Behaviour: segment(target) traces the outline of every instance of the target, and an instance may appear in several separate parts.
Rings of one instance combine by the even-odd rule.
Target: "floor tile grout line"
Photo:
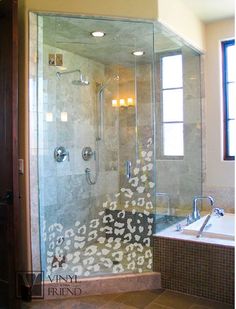
[[[165,290],[157,296],[152,302],[155,302],[155,300],[162,296],[164,295],[162,294],[167,294],[165,292],[167,291]]]
[[[120,296],[126,294],[132,293],[145,292],[149,291],[150,292],[155,293],[156,290],[143,290],[139,291],[132,291],[121,293],[120,293],[109,301],[108,302],[108,303],[115,300]],[[103,307],[107,305],[105,304],[102,305],[97,308],[100,309],[105,308]],[[127,304],[126,304],[122,302],[117,302],[121,305],[123,305],[127,306]],[[165,290],[163,290],[160,295],[159,293],[158,295],[155,299],[164,293]],[[135,306],[128,305],[128,306],[133,307],[131,308],[141,309]],[[144,307],[144,308],[152,303],[154,301],[151,301],[151,302]],[[160,290],[162,290],[161,288]],[[170,309],[172,309],[171,307]]]
[[[104,304],[101,304],[101,307],[100,304],[97,308],[97,309],[101,309],[108,305],[109,303],[114,301],[118,296],[115,296],[115,297],[111,299]]]

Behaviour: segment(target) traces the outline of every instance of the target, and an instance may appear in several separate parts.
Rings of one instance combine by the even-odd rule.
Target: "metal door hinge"
[[[18,173],[22,175],[24,174],[24,160],[22,159],[18,159]]]

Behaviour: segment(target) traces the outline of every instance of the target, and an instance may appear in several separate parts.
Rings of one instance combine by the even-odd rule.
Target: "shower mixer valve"
[[[89,146],[82,148],[82,157],[85,161],[89,161],[92,157],[94,157],[95,163],[95,172],[93,176],[91,178],[91,170],[90,168],[86,168],[85,171],[86,179],[88,184],[91,185],[95,185],[97,181],[99,170],[99,154],[98,149],[93,151],[91,147]]]
[[[82,157],[85,161],[89,161],[91,159],[94,154],[95,157],[95,153],[90,146],[86,146],[88,147],[84,147],[82,151]]]
[[[56,147],[54,151],[54,159],[58,162],[64,162],[67,158],[69,162],[69,153],[66,149],[65,147],[61,146],[57,147]]]

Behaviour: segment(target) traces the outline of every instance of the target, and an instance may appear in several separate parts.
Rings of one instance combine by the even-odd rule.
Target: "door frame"
[[[18,0],[2,0],[0,3],[0,13],[5,22],[3,27],[4,35],[5,44],[1,44],[2,51],[1,51],[6,60],[6,64],[4,68],[1,72],[4,80],[4,86],[2,89],[3,93],[0,93],[0,97],[4,100],[3,103],[7,111],[5,120],[6,128],[9,128],[10,134],[7,145],[10,163],[9,164],[10,168],[6,176],[9,180],[10,186],[8,185],[13,194],[13,199],[4,206],[8,208],[6,212],[8,212],[6,226],[7,235],[6,244],[6,251],[8,262],[8,267],[7,272],[8,278],[8,306],[15,309],[19,308],[20,302],[16,297],[16,271],[19,270],[20,252],[20,223],[19,194],[18,165]],[[3,179],[1,195],[3,194],[6,189],[4,186],[4,181]]]

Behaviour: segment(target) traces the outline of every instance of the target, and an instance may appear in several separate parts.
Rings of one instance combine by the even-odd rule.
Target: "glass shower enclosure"
[[[34,103],[31,107],[35,120],[36,145],[30,146],[34,149],[36,170],[31,169],[31,177],[36,178],[37,196],[34,201],[35,216],[39,223],[40,253],[40,267],[47,275],[75,275],[82,277],[121,273],[138,273],[152,271],[152,245],[151,238],[154,230],[155,202],[155,173],[154,120],[155,116],[153,88],[154,34],[154,27],[152,23],[88,18],[80,18],[50,15],[35,15],[33,25],[37,31],[36,47],[38,60],[35,72],[31,72],[31,83],[35,82],[37,86]]]

